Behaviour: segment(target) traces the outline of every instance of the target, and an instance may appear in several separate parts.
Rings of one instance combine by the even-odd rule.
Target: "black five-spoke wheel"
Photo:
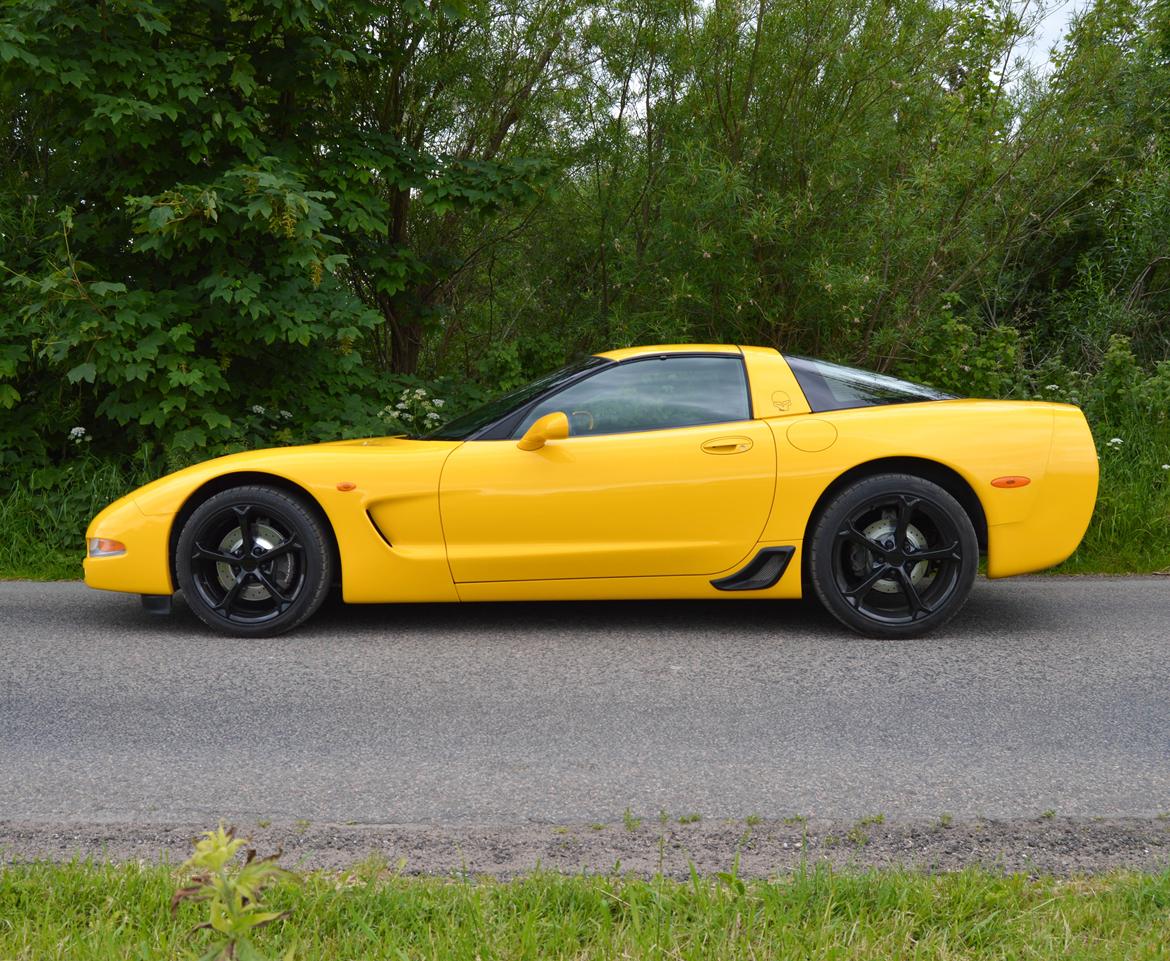
[[[849,627],[863,634],[887,637],[911,637],[940,626],[956,614],[970,593],[978,563],[978,547],[973,525],[960,504],[940,486],[912,475],[881,475],[863,479],[845,488],[823,511],[811,540],[809,569],[815,591],[826,608]]]
[[[332,557],[325,531],[317,513],[297,498],[275,488],[250,486],[231,489],[211,497],[194,511],[182,529],[176,549],[176,574],[189,606],[207,624],[226,633],[248,636],[268,636],[290,630],[318,609],[330,584]]]

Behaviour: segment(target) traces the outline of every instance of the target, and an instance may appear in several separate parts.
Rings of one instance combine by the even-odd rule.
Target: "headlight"
[[[124,544],[118,541],[106,538],[91,538],[88,543],[88,553],[90,557],[104,557],[120,555],[126,553],[126,548]]]

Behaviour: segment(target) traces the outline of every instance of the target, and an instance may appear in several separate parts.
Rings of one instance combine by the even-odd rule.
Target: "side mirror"
[[[560,411],[547,414],[537,419],[528,429],[517,445],[521,450],[532,451],[541,449],[548,441],[564,439],[569,436],[570,430],[568,417]]]

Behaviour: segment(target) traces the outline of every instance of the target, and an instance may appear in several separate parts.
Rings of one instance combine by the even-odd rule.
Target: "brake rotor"
[[[294,572],[294,561],[291,554],[287,553],[274,560],[268,575],[282,591],[291,584]],[[254,544],[266,551],[284,542],[285,538],[269,524],[260,521],[251,525]],[[254,577],[240,591],[238,596],[245,601],[261,601],[269,599],[272,594]],[[239,527],[233,527],[219,543],[219,550],[224,553],[236,553],[242,548],[243,536]],[[229,563],[216,563],[217,580],[225,590],[229,590],[236,584],[236,576]]]
[[[897,522],[894,511],[888,511],[861,531],[867,538],[887,548],[894,547]],[[920,561],[910,570],[910,579],[916,590],[932,582],[934,576],[927,561]],[[913,550],[923,550],[927,545],[927,538],[915,525],[909,524],[906,531],[905,546]],[[872,566],[872,553],[857,546],[854,561],[855,573],[862,577]],[[890,578],[881,578],[873,585],[873,589],[879,592],[889,594],[899,593],[901,588],[897,580]]]

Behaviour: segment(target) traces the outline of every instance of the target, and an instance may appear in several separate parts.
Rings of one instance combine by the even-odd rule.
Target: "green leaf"
[[[158,230],[162,229],[173,220],[175,215],[174,211],[171,206],[161,204],[154,207],[150,212],[148,219],[148,223],[151,229]]]
[[[76,366],[67,372],[67,380],[71,383],[77,383],[83,380],[89,383],[94,383],[96,375],[96,367],[94,363],[90,362],[85,362]]]
[[[207,441],[207,436],[204,430],[198,427],[191,427],[175,432],[172,441],[174,446],[181,450],[191,450],[205,445]]]
[[[109,293],[125,293],[127,289],[123,283],[98,281],[88,285],[87,288],[90,293],[98,296],[102,296]]]

